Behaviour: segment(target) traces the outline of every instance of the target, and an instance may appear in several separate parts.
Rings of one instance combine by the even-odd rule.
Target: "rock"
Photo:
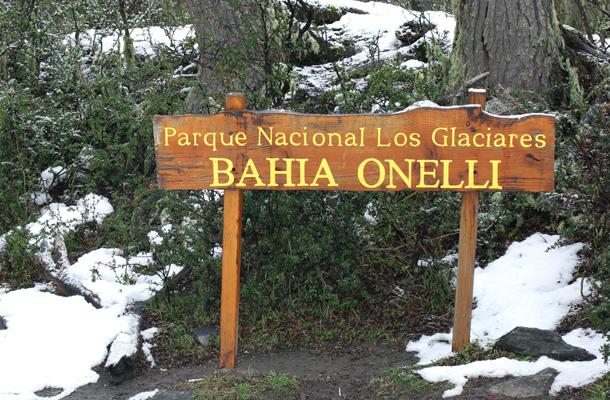
[[[230,375],[240,378],[249,377],[260,377],[265,375],[257,369],[253,368],[249,368],[245,369],[241,368],[222,368],[217,370],[216,370],[214,374],[219,377],[222,377]]]
[[[548,330],[524,327],[517,327],[499,339],[494,346],[494,348],[511,352],[520,355],[536,357],[546,356],[552,359],[560,361],[588,361],[593,360],[597,357],[584,349],[567,344],[558,333]]]
[[[211,326],[205,327],[199,327],[193,328],[190,332],[196,336],[199,343],[205,347],[209,347],[209,342],[211,338],[217,336],[217,332],[216,328]]]
[[[41,398],[47,398],[54,397],[60,394],[64,391],[62,388],[50,387],[48,387],[43,389],[36,392],[35,391],[35,395]]]
[[[141,320],[140,316],[134,313],[127,314],[129,321],[127,331],[119,333],[110,346],[108,356],[106,360],[105,368],[110,374],[109,380],[112,384],[117,385],[128,379],[132,378],[139,352],[141,341],[140,330]]]
[[[0,316],[0,330],[6,330],[7,328],[6,322],[2,316]]]
[[[413,44],[423,37],[426,33],[434,28],[432,25],[424,22],[420,23],[416,20],[405,23],[396,30],[395,33],[396,36],[403,46],[409,46]]]
[[[557,373],[553,368],[548,368],[535,375],[519,377],[509,380],[493,386],[490,388],[490,392],[495,395],[499,395],[517,399],[534,398],[543,398],[548,397],[551,386]]]
[[[110,383],[114,385],[118,385],[126,380],[133,378],[133,373],[135,369],[135,360],[129,357],[123,356],[118,362],[114,364],[107,367],[106,368],[110,374],[109,379]]]

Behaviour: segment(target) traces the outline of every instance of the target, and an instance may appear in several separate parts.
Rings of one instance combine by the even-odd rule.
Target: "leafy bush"
[[[304,307],[315,313],[329,306],[338,307],[345,297],[358,296],[364,285],[358,278],[358,267],[362,257],[363,230],[366,224],[364,214],[371,195],[345,192],[277,192],[253,191],[246,193],[243,212],[244,228],[244,244],[242,252],[244,281],[243,296],[253,301],[254,310],[280,305],[296,311]]]
[[[586,256],[587,261],[583,268],[583,272],[589,279],[593,292],[587,304],[587,310],[590,319],[600,331],[606,335],[610,334],[610,212],[608,205],[610,194],[610,137],[607,132],[607,127],[610,122],[610,100],[605,91],[596,100],[596,104],[570,114],[563,118],[561,128],[564,148],[559,170],[562,196],[557,199],[565,217],[560,226],[561,232],[566,239],[581,240],[587,243]],[[610,349],[605,345],[604,354],[606,360],[610,355]],[[607,88],[608,74],[604,84]]]
[[[2,249],[0,249],[0,282],[8,283],[10,287],[15,289],[32,286],[36,282],[40,282],[43,277],[43,272],[42,268],[35,258],[35,246],[30,243],[31,238],[26,229],[16,229],[4,236],[5,243]]]

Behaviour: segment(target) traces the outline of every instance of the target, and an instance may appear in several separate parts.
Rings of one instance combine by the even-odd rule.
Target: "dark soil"
[[[412,353],[405,352],[403,348],[393,348],[387,345],[368,343],[352,343],[345,346],[331,344],[320,348],[300,348],[268,353],[248,352],[239,355],[236,373],[264,374],[270,372],[283,373],[298,377],[300,386],[300,390],[289,398],[299,399],[441,399],[444,390],[451,387],[445,385],[428,385],[418,389],[417,393],[400,391],[379,397],[377,389],[370,384],[372,378],[381,376],[391,368],[411,365],[417,362],[417,357]],[[216,367],[217,359],[210,359],[203,363],[167,369],[157,367],[139,371],[135,377],[116,386],[110,384],[108,374],[100,370],[101,376],[97,383],[87,385],[79,388],[64,399],[73,400],[125,400],[137,394],[158,389],[165,392],[156,395],[153,400],[163,400],[167,399],[184,400],[191,398],[194,392],[184,391],[184,385],[179,384],[195,379],[199,379],[219,372]],[[463,394],[452,399],[493,399],[500,400],[508,398],[490,395],[489,387],[509,378],[501,379],[473,379],[468,382]],[[584,390],[563,391],[559,396],[553,397],[548,396],[543,399],[574,400],[587,398]]]

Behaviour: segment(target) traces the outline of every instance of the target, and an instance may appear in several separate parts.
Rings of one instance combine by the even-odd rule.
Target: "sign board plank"
[[[512,117],[500,117],[487,113],[478,105],[418,108],[395,114],[353,115],[310,115],[281,112],[234,111],[211,115],[154,116],[154,130],[159,186],[164,189],[232,189],[389,191],[408,190],[439,191],[554,191],[554,119],[551,115],[534,114]]]

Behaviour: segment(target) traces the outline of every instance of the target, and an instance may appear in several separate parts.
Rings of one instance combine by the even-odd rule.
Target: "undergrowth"
[[[151,254],[154,262],[143,273],[160,275],[168,288],[147,308],[147,322],[160,327],[167,362],[205,357],[218,350],[198,348],[189,332],[195,326],[218,325],[220,290],[220,251],[222,228],[222,192],[205,191],[160,191],[157,187],[151,116],[189,113],[186,94],[198,84],[195,75],[202,62],[195,39],[154,48],[154,56],[136,56],[131,65],[118,51],[103,53],[98,46],[83,40],[63,40],[91,28],[118,29],[119,18],[108,17],[106,7],[97,2],[86,12],[81,1],[62,3],[64,7],[74,7],[71,20],[54,11],[56,3],[48,1],[24,2],[26,8],[13,1],[0,11],[0,178],[0,234],[3,242],[0,257],[0,280],[14,288],[27,287],[44,279],[35,258],[38,242],[23,228],[38,217],[43,203],[53,201],[71,205],[91,191],[108,197],[116,210],[101,224],[83,224],[65,237],[71,263],[90,250],[104,246],[121,248],[126,255]],[[453,280],[459,235],[460,194],[452,193],[294,192],[248,191],[244,198],[241,280],[241,342],[245,348],[283,346],[338,340],[406,340],[408,336],[448,330],[452,319],[454,294]],[[481,197],[477,261],[482,266],[501,255],[511,242],[523,239],[533,232],[560,232],[564,240],[587,242],[581,273],[593,287],[586,304],[589,318],[601,332],[610,332],[610,216],[607,202],[610,197],[609,72],[603,67],[594,77],[598,80],[586,98],[558,114],[556,194],[483,193]],[[284,104],[297,58],[269,70],[264,93],[248,93],[248,106],[288,105],[292,110],[306,112],[366,113],[399,111],[420,100],[439,101],[452,91],[446,84],[446,56],[434,41],[420,50],[427,64],[413,69],[401,68],[402,60],[381,61],[375,42],[371,43],[368,68],[344,70],[338,62],[333,65],[336,77],[333,88],[315,97],[294,96]],[[131,15],[131,27],[158,24],[169,28],[186,24],[178,5],[168,1],[155,1],[154,12]],[[549,111],[536,95],[495,93],[489,102],[507,113]],[[190,267],[191,273],[184,281],[173,282],[168,266]],[[54,167],[65,168],[48,182],[41,180],[41,172]],[[269,41],[268,53],[283,52],[287,41]],[[227,49],[227,55],[235,65],[237,49]],[[463,354],[463,358],[476,359],[480,351]],[[447,6],[446,2],[425,2],[430,6]],[[244,76],[247,62],[235,74]],[[223,106],[214,103],[209,110],[218,111]],[[281,23],[297,27],[296,21],[286,20]]]

